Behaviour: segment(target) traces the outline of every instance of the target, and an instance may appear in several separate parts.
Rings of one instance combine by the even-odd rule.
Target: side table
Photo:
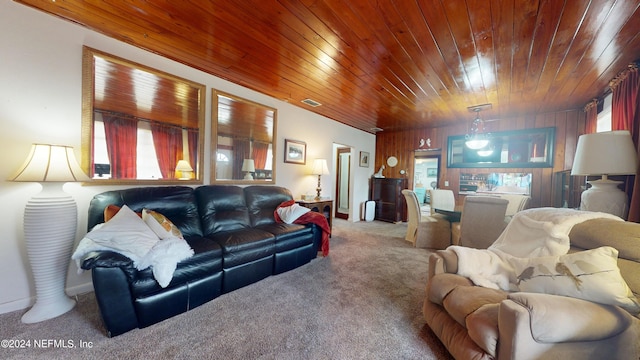
[[[295,200],[301,206],[311,209],[311,211],[322,213],[327,219],[330,229],[332,229],[333,199],[322,199],[320,200],[312,200],[308,201],[302,200]]]

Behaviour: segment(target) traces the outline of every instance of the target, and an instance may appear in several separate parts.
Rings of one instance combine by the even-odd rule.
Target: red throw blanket
[[[331,232],[328,222],[325,216],[319,212],[309,211],[297,218],[294,222],[296,224],[305,224],[312,223],[318,225],[322,229],[322,233],[321,250],[323,256],[328,256],[329,252],[329,236]],[[291,206],[295,204],[295,200],[291,200],[282,203],[275,209],[274,214],[275,220],[278,222],[283,222],[278,213],[277,210],[282,207],[286,207]]]

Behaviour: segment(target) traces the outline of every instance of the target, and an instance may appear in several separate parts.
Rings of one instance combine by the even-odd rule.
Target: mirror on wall
[[[201,183],[203,170],[205,86],[84,46],[83,52],[82,123],[82,167],[95,183]]]
[[[267,106],[213,89],[212,110],[212,138],[215,144],[215,153],[211,154],[211,183],[233,183],[238,184],[275,183],[275,145],[277,122],[277,110]]]
[[[451,168],[533,168],[552,167],[554,158],[555,127],[549,127],[503,132],[491,133],[489,144],[481,149],[471,149],[465,145],[465,135],[448,137],[447,166]]]

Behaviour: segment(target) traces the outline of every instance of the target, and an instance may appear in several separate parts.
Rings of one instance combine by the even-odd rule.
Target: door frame
[[[336,149],[336,188],[335,197],[334,216],[337,218],[348,220],[349,216],[349,212],[345,213],[339,211],[340,194],[342,189],[341,185],[342,181],[341,180],[343,175],[342,172],[341,155],[347,153],[345,154],[349,154],[348,169],[347,177],[345,182],[347,186],[347,202],[350,206],[350,195],[351,191],[350,187],[351,167],[351,158],[352,152],[350,147],[345,147],[341,146]]]

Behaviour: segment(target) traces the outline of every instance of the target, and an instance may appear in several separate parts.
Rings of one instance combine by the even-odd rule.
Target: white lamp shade
[[[327,163],[325,159],[315,159],[313,165],[311,174],[314,175],[328,175],[329,173]]]
[[[179,160],[176,166],[176,171],[187,172],[192,172],[193,170],[193,169],[187,160]]]
[[[637,154],[632,141],[629,131],[612,131],[581,135],[578,140],[577,148],[571,175],[628,175],[636,173],[638,166]]]
[[[246,172],[255,172],[255,163],[253,159],[244,159],[241,171]]]
[[[33,144],[30,153],[25,162],[17,173],[9,180],[23,182],[66,182],[89,181],[89,177],[82,171],[76,160],[72,147],[67,146],[44,144]]]

